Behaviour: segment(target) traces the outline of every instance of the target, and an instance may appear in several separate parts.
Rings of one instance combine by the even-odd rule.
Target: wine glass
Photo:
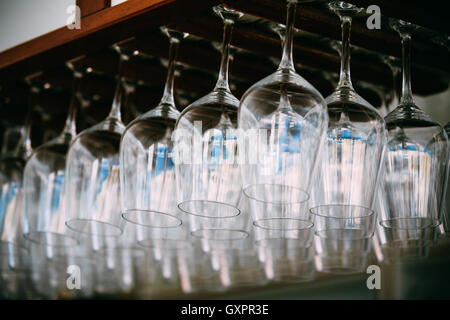
[[[21,138],[13,151],[4,155],[0,160],[0,286],[5,288],[5,293],[13,297],[17,292],[22,281],[26,280],[27,270],[29,266],[28,251],[29,253],[29,244],[23,237],[23,173],[25,164],[32,151],[30,135],[31,130],[33,109],[36,103],[36,99],[39,92],[38,88],[30,84],[29,108],[21,134]]]
[[[94,126],[83,131],[76,136],[69,149],[66,160],[66,179],[71,182],[67,184],[63,195],[66,200],[67,216],[66,224],[68,228],[74,231],[86,234],[92,234],[100,236],[121,236],[124,221],[121,217],[120,188],[119,175],[120,170],[119,157],[120,138],[125,128],[121,120],[121,104],[124,91],[123,85],[125,66],[130,56],[116,44],[113,48],[118,51],[120,57],[115,95],[110,112],[106,119]]]
[[[400,34],[402,45],[402,92],[399,106],[385,117],[388,133],[388,140],[385,158],[385,172],[384,185],[388,210],[384,211],[380,218],[380,223],[391,236],[400,237],[405,240],[418,236],[418,232],[426,237],[433,234],[432,230],[440,224],[442,208],[446,185],[448,165],[448,140],[446,132],[441,125],[415,105],[411,88],[411,68],[410,63],[411,35],[416,26],[400,20],[391,20],[391,25]]]
[[[315,217],[316,229],[315,247],[319,258],[318,270],[343,273],[362,271],[366,263],[370,247],[370,241],[375,229],[376,216],[372,209],[381,171],[382,158],[386,140],[386,132],[384,120],[373,106],[355,92],[353,87],[350,74],[350,34],[352,18],[360,14],[363,10],[346,2],[335,1],[328,4],[329,8],[338,15],[341,21],[342,33],[342,40],[340,78],[336,90],[326,98],[329,120],[327,138],[320,163],[320,177],[317,181],[313,202],[314,206],[311,210]]]
[[[390,95],[391,93],[389,89],[385,89],[384,87],[380,86],[370,83],[362,81],[359,81],[356,86],[361,90],[370,96],[372,104],[383,118],[388,113],[390,103],[392,99]]]
[[[24,130],[23,126],[17,125],[13,125],[15,126],[8,126],[4,133],[3,138],[3,140],[1,152],[1,157],[7,156],[8,155],[13,152],[19,141],[22,136],[22,134]]]
[[[400,75],[401,69],[401,63],[399,59],[395,57],[391,56],[387,56],[383,55],[382,57],[381,55],[382,62],[386,64],[390,69],[392,73],[392,77],[393,85],[392,92],[393,98],[390,105],[388,107],[388,112],[390,112],[398,105],[400,101],[399,96],[400,98],[400,91],[398,85],[398,80]]]
[[[36,149],[28,160],[24,170],[24,229],[24,236],[30,241],[47,246],[56,246],[69,247],[77,245],[78,241],[74,233],[65,226],[66,214],[65,202],[63,196],[64,186],[66,182],[65,175],[66,156],[69,146],[76,134],[76,117],[78,96],[84,70],[75,69],[74,61],[70,61],[66,64],[73,70],[72,91],[72,97],[70,102],[68,114],[63,131],[55,138]]]
[[[384,121],[375,108],[356,93],[353,87],[350,75],[350,57],[349,46],[352,17],[360,13],[361,9],[344,2],[336,1],[329,4],[330,8],[340,17],[342,29],[342,40],[340,80],[336,89],[326,100],[328,107],[329,122],[326,142],[320,168],[321,175],[320,184],[316,193],[316,205],[356,205],[371,208],[380,171],[381,160],[386,138]]]
[[[176,122],[180,114],[175,105],[174,98],[174,83],[176,56],[180,41],[188,35],[164,29],[170,39],[169,60],[168,71],[163,96],[158,106],[138,117],[129,124],[125,130],[120,143],[121,186],[122,192],[122,216],[127,221],[142,226],[160,228],[171,228],[180,226],[182,222],[179,216],[177,205],[175,171],[173,156],[173,147],[172,136]]]
[[[238,222],[246,219],[246,215],[241,213],[238,207],[242,192],[241,188],[240,169],[238,161],[237,128],[237,112],[240,101],[231,93],[228,81],[229,51],[232,31],[235,21],[243,15],[233,10],[220,6],[214,8],[215,13],[222,18],[224,26],[221,61],[219,75],[216,85],[212,92],[194,102],[183,110],[177,122],[174,138],[176,159],[175,163],[178,195],[179,202],[178,206],[181,211],[187,214],[193,235],[210,239],[236,237],[240,239],[245,227]]]
[[[30,134],[32,122],[32,104],[25,120],[25,125],[22,129],[21,137],[14,151],[6,155],[0,159],[0,184],[1,188],[0,207],[0,242],[2,250],[3,254],[13,248],[25,247],[25,243],[22,238],[23,228],[22,221],[23,187],[22,180],[23,172],[26,161],[32,152]],[[32,87],[30,100],[34,100],[34,96],[38,92],[36,87]]]
[[[163,95],[159,104],[154,108],[138,117],[127,126],[121,139],[120,152],[122,200],[122,217],[128,222],[127,227],[133,224],[137,243],[151,252],[150,256],[154,257],[157,261],[167,261],[172,262],[173,251],[180,247],[185,248],[190,243],[186,241],[188,237],[187,226],[183,225],[177,205],[175,170],[173,156],[173,146],[172,135],[174,131],[176,121],[180,114],[175,105],[174,92],[174,85],[176,58],[180,42],[189,35],[162,27],[162,31],[168,36],[170,44],[168,70]],[[170,278],[174,274],[170,272],[165,274]]]
[[[295,71],[292,53],[294,30],[294,21],[297,1],[289,0],[287,4],[287,21],[281,61],[277,71],[253,85],[243,95],[239,108],[238,120],[240,132],[243,136],[240,149],[243,185],[243,193],[255,204],[267,203],[269,207],[275,205],[281,210],[263,210],[251,205],[250,210],[255,225],[260,225],[262,221],[270,225],[270,219],[310,219],[307,205],[311,190],[311,184],[314,179],[320,150],[322,149],[328,121],[325,101],[318,91]]]

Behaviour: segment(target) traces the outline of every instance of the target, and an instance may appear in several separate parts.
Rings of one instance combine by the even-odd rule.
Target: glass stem
[[[411,62],[410,57],[411,59],[411,35],[409,34],[401,33],[402,51],[402,90],[400,102],[401,105],[408,104],[414,104],[412,93],[411,84]]]
[[[77,104],[78,96],[81,84],[82,74],[79,72],[75,71],[73,76],[72,85],[72,94],[67,118],[66,119],[65,126],[63,130],[63,134],[69,134],[75,137],[76,133],[76,124]]]
[[[40,90],[35,87],[31,87],[30,91],[27,114],[24,122],[24,126],[22,130],[22,135],[19,141],[17,146],[14,151],[14,156],[20,158],[26,158],[30,155],[32,151],[31,140],[31,130],[33,118],[33,111],[34,107],[37,103],[37,97]]]
[[[121,53],[120,58],[118,72],[116,87],[113,101],[111,110],[108,116],[108,119],[117,119],[115,120],[121,121],[121,108],[122,100],[124,92],[124,87],[122,82],[123,80],[126,67],[126,63],[129,59],[128,57],[122,54]]]
[[[294,26],[295,20],[296,8],[297,0],[288,0],[287,11],[286,29],[285,38],[283,42],[282,58],[280,64],[279,69],[288,69],[295,70],[294,66],[292,53],[293,49]]]
[[[342,47],[341,58],[340,77],[338,87],[348,87],[353,88],[352,85],[350,73],[350,45],[351,25],[352,21],[351,17],[345,16],[341,17],[342,39]]]
[[[229,67],[230,55],[229,50],[230,52],[231,37],[234,24],[233,20],[224,18],[224,28],[222,44],[222,50],[221,61],[218,79],[214,89],[223,89],[227,91],[230,91],[228,80],[228,73]]]
[[[32,111],[30,111],[28,116],[27,117],[24,130],[24,134],[22,144],[23,151],[22,156],[27,157],[31,154],[32,150],[31,142],[31,138],[32,118]]]
[[[393,98],[395,105],[398,105],[400,101],[399,100],[399,89],[397,83],[398,76],[400,71],[398,67],[394,66],[391,67],[391,68],[393,79]]]
[[[175,69],[176,59],[180,42],[180,40],[174,37],[170,37],[169,56],[168,68],[164,91],[160,104],[167,104],[173,106],[175,105],[174,98],[174,87]]]

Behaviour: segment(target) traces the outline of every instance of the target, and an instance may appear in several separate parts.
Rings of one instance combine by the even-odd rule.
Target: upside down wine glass
[[[320,163],[320,176],[317,182],[314,198],[314,207],[310,209],[314,217],[316,233],[315,242],[317,256],[316,265],[319,271],[345,273],[363,271],[370,249],[370,241],[375,230],[376,216],[372,208],[381,170],[380,169],[386,138],[385,122],[374,107],[356,93],[352,85],[350,74],[350,34],[352,18],[363,10],[341,1],[336,1],[329,4],[329,8],[339,16],[342,29],[342,39],[340,80],[334,92],[326,98],[329,118],[329,122],[326,141]]]
[[[400,34],[402,45],[402,92],[399,106],[393,111],[387,115],[385,119],[388,131],[388,141],[385,159],[385,174],[384,185],[387,204],[388,208],[380,218],[381,225],[387,230],[398,235],[402,234],[405,238],[397,240],[407,240],[419,230],[423,231],[437,227],[440,223],[446,185],[448,165],[448,152],[447,135],[441,125],[415,105],[412,94],[411,85],[411,64],[410,60],[411,40],[411,33],[414,28],[411,24],[401,21],[394,21],[393,28]]]
[[[382,62],[386,64],[389,68],[391,70],[392,76],[392,80],[393,84],[392,91],[393,98],[390,105],[386,106],[388,107],[388,112],[392,111],[391,107],[392,108],[395,108],[399,103],[400,99],[400,95],[399,92],[401,91],[398,85],[398,81],[401,69],[401,63],[399,59],[395,57],[382,55],[381,58]]]
[[[8,126],[5,131],[3,137],[2,150],[1,148],[0,154],[1,152],[1,157],[7,156],[13,152],[18,143],[21,138],[24,131],[23,125],[14,125],[12,126]]]
[[[14,151],[6,155],[0,159],[0,264],[0,268],[2,272],[8,269],[15,269],[23,267],[24,259],[28,247],[23,236],[23,216],[22,212],[23,204],[23,173],[26,161],[32,152],[30,134],[31,129],[33,108],[36,102],[36,96],[40,90],[32,85],[30,93],[29,109],[22,132],[21,137]]]
[[[176,57],[180,41],[188,35],[187,34],[165,29],[170,41],[168,69],[164,91],[161,101],[156,107],[138,117],[129,124],[125,130],[121,140],[120,152],[122,202],[124,220],[145,228],[136,227],[138,241],[157,241],[160,237],[164,238],[177,232],[182,223],[177,206],[175,167],[173,157],[173,146],[172,135],[174,131],[175,125],[180,113],[176,108],[174,98],[174,84]]]
[[[325,101],[319,92],[295,71],[292,54],[294,31],[294,23],[297,1],[289,0],[287,4],[287,22],[281,62],[276,72],[261,80],[248,89],[241,99],[238,118],[240,132],[243,136],[241,152],[243,188],[243,192],[251,201],[250,209],[255,226],[270,227],[272,219],[310,219],[307,205],[311,190],[311,183],[314,179],[316,166],[327,128],[328,118]],[[279,209],[272,210],[274,206]]]
[[[221,63],[218,80],[213,91],[190,105],[181,113],[176,125],[175,145],[177,158],[175,162],[179,202],[178,206],[189,218],[192,235],[210,239],[246,237],[245,226],[245,215],[241,214],[238,205],[242,194],[241,189],[240,167],[238,161],[237,128],[237,113],[239,102],[237,98],[231,93],[228,81],[229,51],[232,31],[235,21],[241,17],[241,13],[220,6],[213,9],[222,18],[224,26]]]
[[[65,204],[63,196],[64,185],[66,184],[65,175],[66,156],[69,146],[76,134],[76,123],[77,102],[83,70],[76,70],[72,62],[68,62],[67,65],[73,71],[72,90],[72,97],[70,102],[68,114],[63,131],[54,139],[36,149],[27,162],[24,173],[24,214],[25,218],[24,223],[24,237],[31,241],[47,246],[66,247],[75,246],[78,242],[75,235],[65,226],[66,214]]]
[[[66,184],[64,196],[66,200],[67,216],[66,224],[69,229],[77,232],[99,236],[118,236],[122,234],[123,220],[121,216],[119,170],[119,151],[120,139],[125,127],[121,120],[121,104],[124,91],[123,84],[125,65],[129,58],[116,44],[115,49],[119,52],[120,58],[115,94],[110,112],[106,119],[94,126],[83,131],[76,136],[69,149],[66,162],[66,180],[71,182]]]
[[[326,100],[328,109],[329,121],[327,136],[320,168],[320,179],[315,201],[317,205],[353,205],[371,208],[380,171],[380,165],[385,142],[385,126],[384,121],[374,107],[356,93],[352,85],[350,74],[350,35],[352,16],[356,15],[362,10],[354,6],[340,1],[330,3],[330,8],[340,17],[342,30],[342,41],[340,79],[336,89]]]

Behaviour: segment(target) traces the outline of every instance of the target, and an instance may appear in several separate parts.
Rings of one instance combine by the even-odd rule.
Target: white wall
[[[59,28],[65,25],[69,16],[66,12],[68,6],[75,3],[75,0],[0,0],[0,51],[7,49],[31,39]]]

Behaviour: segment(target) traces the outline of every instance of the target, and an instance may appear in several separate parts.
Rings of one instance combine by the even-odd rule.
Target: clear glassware
[[[256,225],[260,219],[281,218],[310,219],[307,207],[294,214],[288,209],[292,204],[291,198],[293,194],[304,194],[309,199],[319,157],[319,152],[322,148],[328,121],[325,101],[319,92],[315,88],[299,75],[295,71],[292,53],[294,30],[294,21],[297,1],[289,0],[287,4],[287,18],[285,38],[283,42],[282,58],[277,71],[253,85],[242,97],[239,109],[238,120],[242,144],[240,155],[241,159],[243,186],[243,191],[248,197],[260,202],[272,202],[283,207],[286,203],[288,208],[272,212],[268,215],[261,217],[257,208],[251,207],[250,211]]]
[[[32,152],[30,134],[32,122],[32,116],[33,108],[36,102],[36,96],[39,91],[37,88],[32,86],[30,94],[29,110],[22,130],[21,137],[14,151],[6,154],[0,160],[0,257],[2,267],[6,267],[17,270],[26,266],[26,258],[28,250],[28,245],[23,237],[23,216],[22,212],[23,206],[23,174],[26,161]]]
[[[3,140],[1,152],[1,157],[6,156],[13,152],[14,152],[15,149],[21,138],[24,131],[24,130],[23,126],[17,125],[13,125],[15,126],[11,126],[7,127],[3,136]]]
[[[199,246],[194,245],[185,249],[177,251],[177,259],[178,275],[182,291],[186,294],[212,292],[219,292],[224,290],[224,289],[221,283],[219,272],[213,269],[211,261],[211,256],[204,253]]]
[[[241,186],[240,168],[237,157],[238,153],[237,138],[237,115],[239,100],[231,93],[228,81],[229,52],[232,29],[235,22],[242,14],[233,10],[218,6],[213,9],[222,18],[224,25],[221,62],[218,80],[212,92],[196,101],[183,110],[176,124],[175,146],[177,158],[175,163],[176,171],[178,198],[178,207],[187,214],[190,220],[215,221],[219,223],[227,221],[227,225],[233,224],[233,218],[239,219],[240,212],[238,205],[242,195]],[[204,230],[191,230],[201,237],[205,234]],[[225,233],[233,236],[230,228]],[[211,236],[219,232],[207,233]]]
[[[100,258],[100,261],[104,263],[102,266],[105,272],[106,277],[101,280],[106,287],[117,287],[118,292],[127,293],[132,292],[137,283],[140,268],[145,269],[150,267],[147,263],[149,260],[145,257],[149,256],[147,251],[141,247],[135,246],[123,246],[119,244],[116,246],[111,246],[103,248],[97,255],[96,259]],[[116,237],[114,238],[118,239],[121,237]]]
[[[365,90],[368,92],[373,95],[373,99],[379,100],[379,104],[376,105],[376,108],[381,116],[384,117],[389,111],[389,106],[394,98],[395,97],[391,97],[391,90],[385,88],[371,83],[359,81],[358,85],[361,89]]]
[[[167,76],[163,96],[158,106],[138,117],[129,124],[125,130],[120,143],[120,152],[122,203],[123,218],[129,222],[142,226],[158,228],[175,228],[182,224],[177,205],[175,166],[173,158],[173,146],[172,135],[174,131],[175,125],[180,113],[176,108],[174,98],[174,84],[176,56],[180,41],[188,35],[164,29],[170,39],[169,60]]]
[[[365,271],[371,248],[372,237],[374,233],[376,224],[376,216],[374,211],[364,207],[356,206],[329,205],[331,206],[319,206],[311,209],[315,217],[315,237],[314,241],[316,254],[316,266],[318,271],[342,274],[355,273]]]
[[[249,237],[248,240],[243,240],[243,242],[248,242],[248,245],[243,243],[241,248],[219,248],[211,252],[211,258],[217,262],[217,268],[221,283],[226,288],[232,288],[263,285],[267,283],[264,265],[259,259],[257,252],[253,245],[253,239]]]
[[[70,146],[66,160],[66,179],[71,182],[65,185],[64,196],[66,200],[67,216],[66,224],[69,229],[77,232],[102,236],[121,236],[124,222],[121,216],[120,185],[120,175],[119,150],[121,136],[125,128],[121,120],[121,103],[124,92],[123,83],[125,66],[130,57],[117,46],[113,47],[119,52],[120,58],[115,94],[110,112],[106,119],[94,126],[83,131],[77,135]]]
[[[384,120],[373,106],[355,92],[350,75],[350,36],[352,17],[359,15],[363,10],[341,1],[335,1],[328,4],[329,8],[337,14],[341,20],[342,36],[340,80],[334,92],[326,98],[329,120],[327,138],[320,163],[320,177],[316,183],[311,212],[314,216],[315,234],[314,244],[316,252],[315,262],[317,270],[322,272],[343,273],[362,272],[367,264],[377,217],[371,209],[374,203],[381,173],[382,158],[386,142],[386,130]]]
[[[411,64],[410,60],[411,40],[411,33],[414,28],[411,24],[401,21],[391,21],[393,28],[399,33],[402,43],[402,93],[399,106],[385,117],[388,133],[388,141],[385,158],[385,166],[384,185],[388,210],[383,211],[379,219],[381,224],[387,232],[396,236],[401,235],[408,237],[411,233],[415,236],[419,229],[428,234],[428,229],[433,229],[440,224],[448,170],[448,137],[442,126],[414,104],[411,88]],[[435,232],[430,232],[431,236]]]
[[[63,197],[64,186],[66,182],[65,175],[66,157],[70,144],[76,135],[76,123],[77,101],[79,94],[79,90],[84,70],[76,70],[71,61],[66,64],[73,70],[72,96],[67,117],[63,131],[55,138],[36,149],[27,161],[24,172],[24,236],[30,241],[48,246],[55,246],[70,247],[78,244],[77,235],[65,226],[66,214],[65,201]]]
[[[383,152],[386,142],[386,130],[384,121],[375,108],[356,93],[352,85],[350,74],[350,35],[352,18],[363,10],[341,1],[336,1],[329,4],[330,8],[340,17],[342,30],[342,46],[340,78],[337,88],[331,95],[326,98],[329,120],[327,137],[320,163],[320,175],[314,201],[314,205],[341,205],[344,212],[348,205],[362,206],[368,208],[372,208],[375,193],[379,178]]]
[[[398,81],[401,71],[401,62],[398,58],[390,56],[386,56],[382,55],[381,58],[382,62],[386,64],[390,69],[392,73],[392,77],[393,85],[392,92],[393,98],[391,102],[392,103],[387,106],[388,108],[388,112],[391,112],[400,102],[400,93],[401,91],[398,85]]]
[[[254,233],[255,245],[261,262],[264,266],[265,276],[271,281],[287,283],[303,282],[313,280],[315,271],[314,262],[314,247],[312,246],[314,235],[314,225],[312,222],[299,219],[283,218],[272,218],[264,221],[264,224],[254,224]]]

